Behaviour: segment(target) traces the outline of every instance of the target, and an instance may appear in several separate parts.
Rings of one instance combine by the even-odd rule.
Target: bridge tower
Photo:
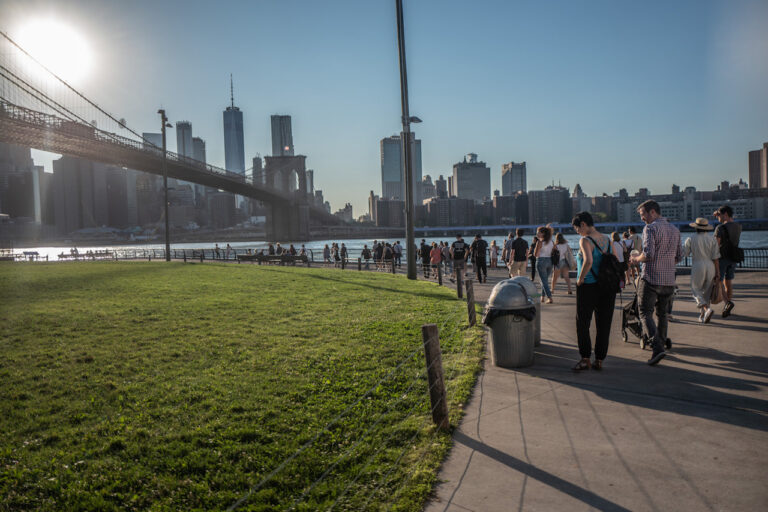
[[[272,240],[301,240],[309,238],[310,232],[309,203],[306,164],[306,156],[302,155],[294,156],[266,156],[264,172],[267,186],[293,195],[293,200],[289,203],[272,203],[269,216],[266,223],[267,239]]]

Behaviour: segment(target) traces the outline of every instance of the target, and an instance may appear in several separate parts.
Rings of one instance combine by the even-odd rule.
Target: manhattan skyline
[[[542,189],[554,180],[572,189],[577,182],[591,195],[645,187],[656,193],[667,192],[672,183],[712,190],[723,180],[747,179],[747,153],[768,139],[768,99],[763,91],[767,82],[768,34],[761,20],[768,19],[768,7],[763,1],[650,2],[639,6],[596,1],[582,7],[559,1],[541,5],[531,2],[404,2],[411,111],[425,121],[419,125],[424,175],[447,176],[466,153],[476,153],[491,169],[491,190],[501,189],[501,164],[513,161],[527,161],[529,189]],[[165,107],[172,122],[191,121],[195,136],[205,140],[208,162],[225,166],[221,111],[230,104],[229,73],[233,73],[244,126],[246,160],[271,153],[270,115],[291,115],[296,154],[307,155],[307,165],[315,170],[315,185],[336,210],[350,201],[356,216],[366,212],[368,191],[381,192],[379,140],[399,132],[399,83],[393,2],[337,2],[322,6],[309,2],[229,2],[213,5],[197,2],[37,1],[1,1],[1,29],[13,37],[34,19],[54,19],[77,30],[93,52],[93,69],[74,85],[138,131],[158,132],[157,107]],[[36,162],[51,166],[35,152]]]

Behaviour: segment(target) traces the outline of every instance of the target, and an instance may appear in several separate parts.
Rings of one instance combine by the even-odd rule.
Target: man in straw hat
[[[685,257],[692,256],[691,277],[691,286],[692,294],[700,311],[699,322],[709,323],[714,311],[710,308],[710,300],[713,284],[720,287],[719,276],[719,260],[720,254],[718,242],[710,233],[713,229],[706,218],[697,218],[695,222],[688,224],[695,229],[696,233],[685,241],[683,253]]]

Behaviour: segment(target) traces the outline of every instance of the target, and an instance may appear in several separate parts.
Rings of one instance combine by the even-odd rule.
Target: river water
[[[339,239],[337,240],[320,240],[305,242],[292,242],[295,247],[298,251],[303,243],[307,249],[313,251],[315,260],[321,260],[324,246],[333,242],[345,244],[348,249],[350,259],[356,259],[366,243],[371,248],[372,239]],[[768,231],[746,231],[741,234],[740,246],[744,248],[768,248]],[[80,253],[90,250],[95,251],[101,251],[108,250],[112,251],[164,249],[164,243],[146,244],[78,247]],[[37,252],[42,259],[47,256],[49,261],[56,261],[59,254],[64,253],[68,255],[73,246],[42,246],[20,249],[13,251],[18,253],[25,252]],[[181,250],[202,249],[211,250],[217,242],[222,251],[228,243],[213,240],[208,243],[201,242],[187,243],[171,243],[171,249]],[[230,246],[239,251],[247,249],[258,250],[267,248],[268,243],[264,241],[254,241],[252,242],[230,242]],[[577,248],[579,236],[574,234],[564,235],[572,248]],[[442,238],[424,238],[429,243],[443,241],[450,243],[456,238],[440,237]],[[504,239],[500,236],[485,236],[485,240],[490,244],[494,239],[500,247]],[[683,241],[694,233],[688,232],[681,233]],[[465,241],[470,242],[474,235],[466,234]],[[289,248],[291,242],[281,243],[284,248]],[[398,240],[405,247],[404,237]],[[415,243],[420,244],[422,238],[417,238]],[[531,235],[525,237],[530,243]],[[393,242],[397,239],[389,239],[388,242]]]

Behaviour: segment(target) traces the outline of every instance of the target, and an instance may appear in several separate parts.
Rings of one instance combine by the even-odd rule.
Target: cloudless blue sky
[[[413,127],[422,142],[424,174],[447,176],[465,153],[474,152],[492,168],[492,188],[500,188],[501,163],[527,160],[529,189],[542,188],[554,180],[572,189],[578,182],[589,195],[647,187],[656,193],[668,192],[672,183],[711,190],[722,180],[747,179],[747,153],[768,140],[768,3],[764,0],[582,0],[494,1],[404,0],[411,112],[425,121]],[[206,141],[209,164],[224,166],[222,112],[229,102],[229,73],[235,76],[235,104],[244,112],[246,165],[256,153],[270,154],[269,116],[276,113],[292,115],[295,150],[307,156],[307,167],[315,170],[315,184],[336,209],[351,201],[356,216],[366,212],[368,191],[381,192],[379,139],[400,132],[400,101],[394,0],[281,0],[235,1],[0,0],[0,29],[12,35],[26,20],[54,17],[80,31],[95,53],[96,67],[79,86],[92,99],[139,131],[158,131],[157,107],[164,106],[171,120],[190,120],[195,134]],[[175,133],[168,146],[175,149]]]

